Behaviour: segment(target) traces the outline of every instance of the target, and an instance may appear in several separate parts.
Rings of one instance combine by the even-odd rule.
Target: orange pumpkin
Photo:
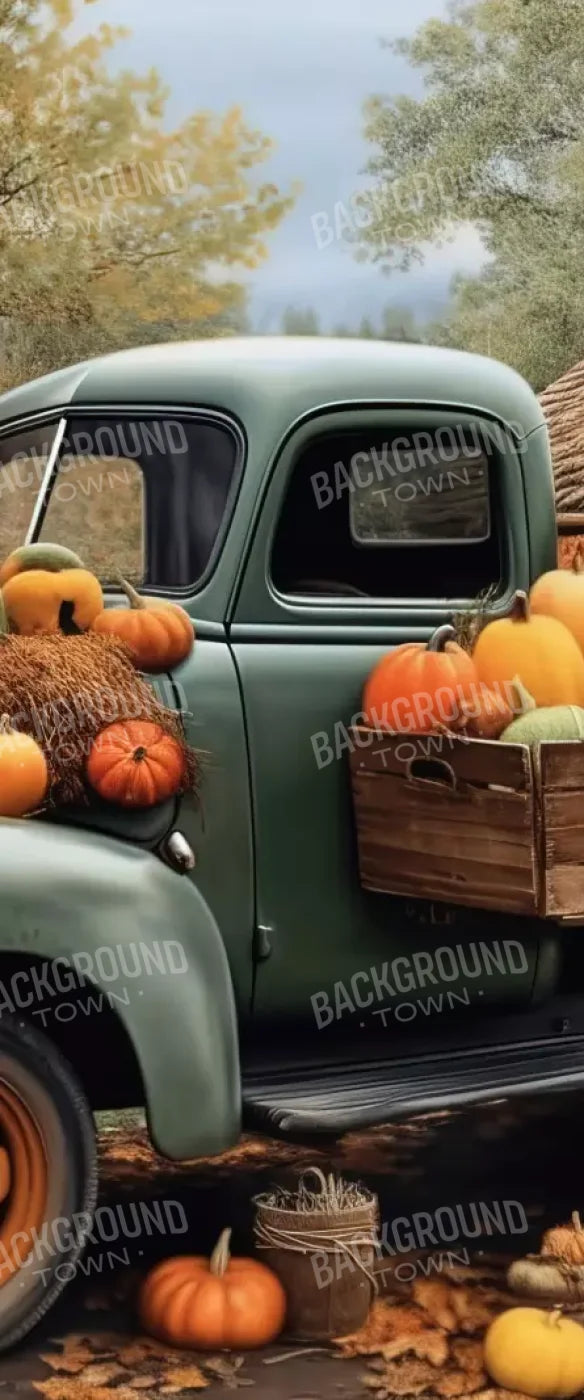
[[[43,752],[32,736],[11,729],[9,717],[5,714],[0,721],[0,817],[20,817],[40,807],[46,794],[48,783],[48,768]]]
[[[112,723],[101,731],[93,742],[88,757],[86,772],[89,783],[104,800],[127,807],[146,808],[166,800],[179,791],[185,775],[185,763],[182,750],[178,742],[153,721],[132,720]]]
[[[477,682],[459,689],[459,715],[451,727],[457,732],[463,732],[469,737],[491,740],[498,739],[515,718],[535,708],[535,702],[516,677],[512,684],[505,687],[490,688],[483,683]]]
[[[584,657],[574,637],[563,623],[554,618],[531,613],[527,594],[518,591],[508,617],[489,622],[480,633],[474,647],[473,658],[479,679],[492,688],[504,686],[518,678],[538,707],[562,705],[584,706]]]
[[[453,627],[445,625],[435,632],[428,643],[405,643],[383,656],[374,668],[365,685],[362,706],[367,724],[374,729],[425,733],[440,729],[458,719],[460,711],[459,691],[461,687],[470,687],[477,679],[474,662],[456,641],[456,634]]]
[[[138,1307],[141,1324],[146,1332],[172,1345],[196,1349],[213,1350],[226,1348],[241,1350],[265,1346],[275,1339],[282,1330],[286,1311],[286,1297],[280,1281],[267,1266],[251,1258],[231,1258],[229,1250],[231,1230],[223,1231],[210,1259],[199,1256],[173,1257],[159,1264],[147,1275],[139,1294]]]
[[[120,578],[120,584],[128,599],[130,606],[103,610],[93,619],[92,628],[97,632],[111,634],[122,640],[130,649],[135,665],[141,670],[151,672],[170,670],[187,657],[192,649],[194,641],[194,627],[186,611],[178,605],[164,600],[143,598],[128,582]]]
[[[103,607],[103,597],[101,587],[96,577],[87,570],[80,568],[58,570],[28,569],[13,574],[4,585],[2,590],[5,612],[13,630],[22,635],[59,632],[64,605],[69,614],[68,620],[79,630],[86,630]]]
[[[582,547],[580,545],[574,556],[571,569],[556,569],[543,574],[534,584],[530,593],[530,605],[532,613],[545,615],[554,618],[566,625],[584,651],[584,563]]]

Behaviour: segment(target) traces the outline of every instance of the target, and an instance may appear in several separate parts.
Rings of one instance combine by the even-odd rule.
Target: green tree
[[[385,307],[383,311],[381,324],[380,337],[386,340],[411,343],[421,343],[424,338],[423,329],[417,323],[415,315],[409,308],[396,304],[392,304]]]
[[[107,63],[109,53],[126,31],[103,24],[81,39],[70,33],[82,0],[0,0],[0,306],[3,386],[81,355],[163,336],[226,333],[242,319],[246,295],[237,273],[255,267],[267,256],[265,238],[292,205],[294,194],[282,195],[273,183],[257,181],[254,170],[270,155],[271,143],[263,134],[248,127],[236,106],[220,116],[196,111],[174,130],[163,124],[168,94],[154,69],[142,76],[125,71],[112,76]]]
[[[282,334],[293,336],[316,336],[321,334],[317,315],[314,310],[307,308],[303,309],[288,307],[282,316]]]
[[[408,268],[426,255],[428,245],[448,242],[456,231],[471,224],[479,229],[485,248],[485,267],[477,278],[459,278],[453,287],[453,311],[437,332],[445,342],[482,350],[513,363],[538,389],[584,353],[584,290],[580,273],[584,254],[584,6],[581,0],[565,0],[554,6],[546,0],[452,0],[446,19],[431,19],[412,37],[394,46],[425,78],[425,93],[420,100],[404,96],[371,99],[366,108],[366,132],[374,150],[368,169],[378,180],[368,199],[368,224],[360,234],[365,253],[386,268]]]

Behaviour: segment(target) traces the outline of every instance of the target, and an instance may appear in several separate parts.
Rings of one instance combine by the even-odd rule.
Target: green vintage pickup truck
[[[363,892],[359,881],[347,757],[350,724],[359,713],[364,680],[380,653],[405,640],[422,640],[490,585],[493,615],[557,560],[549,437],[537,399],[515,372],[485,358],[425,347],[348,340],[256,338],[154,346],[94,359],[13,390],[0,400],[0,551],[43,539],[72,546],[99,573],[112,603],[118,570],[151,594],[181,601],[196,625],[195,651],[172,675],[155,680],[165,703],[181,711],[189,741],[206,755],[202,797],[132,815],[74,811],[55,819],[0,822],[0,1342],[7,1347],[31,1327],[72,1275],[91,1228],[97,1190],[92,1110],[144,1104],[154,1146],[172,1160],[217,1154],[236,1142],[243,1126],[277,1135],[338,1134],[417,1110],[584,1082],[584,963],[580,934],[547,923]]]

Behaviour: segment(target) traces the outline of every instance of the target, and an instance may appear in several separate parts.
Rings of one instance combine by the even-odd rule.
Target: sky
[[[261,168],[261,179],[273,179],[283,191],[299,180],[303,187],[294,209],[269,237],[270,259],[250,276],[250,310],[255,328],[268,334],[277,330],[287,306],[315,308],[324,331],[341,322],[356,327],[364,314],[375,321],[386,303],[410,306],[422,319],[436,314],[447,301],[449,283],[454,271],[476,271],[482,260],[479,239],[472,227],[464,230],[451,245],[429,250],[423,265],[406,274],[384,275],[375,265],[358,263],[346,243],[336,238],[327,246],[319,246],[318,230],[333,225],[334,207],[361,185],[369,151],[362,134],[362,103],[370,94],[420,93],[420,77],[380,42],[415,30],[425,19],[444,12],[441,0],[271,0],[107,0],[87,11],[87,25],[93,27],[97,19],[130,26],[134,34],[116,48],[116,64],[141,70],[156,66],[171,91],[167,117],[174,125],[198,107],[223,112],[232,104],[242,105],[246,121],[274,139],[276,150]]]

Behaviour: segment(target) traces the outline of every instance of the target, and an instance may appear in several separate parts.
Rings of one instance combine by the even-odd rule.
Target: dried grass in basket
[[[254,1228],[256,1246],[283,1284],[287,1297],[287,1332],[298,1339],[323,1341],[356,1329],[364,1323],[377,1286],[373,1270],[377,1246],[378,1202],[374,1194],[358,1183],[347,1183],[331,1174],[326,1179],[319,1167],[307,1168],[295,1192],[280,1189],[255,1197],[256,1214]],[[315,1176],[321,1185],[319,1190],[310,1190],[306,1183],[307,1175]]]
[[[116,638],[89,633],[71,636],[59,633],[28,636],[5,635],[0,637],[0,714],[8,714],[14,728],[32,735],[44,750],[49,768],[49,804],[59,805],[87,803],[88,797],[84,774],[87,757],[93,740],[108,724],[136,719],[153,721],[180,744],[185,760],[185,775],[182,791],[197,791],[200,768],[198,757],[185,740],[180,717],[161,703],[151,686],[135,669],[128,648]]]

